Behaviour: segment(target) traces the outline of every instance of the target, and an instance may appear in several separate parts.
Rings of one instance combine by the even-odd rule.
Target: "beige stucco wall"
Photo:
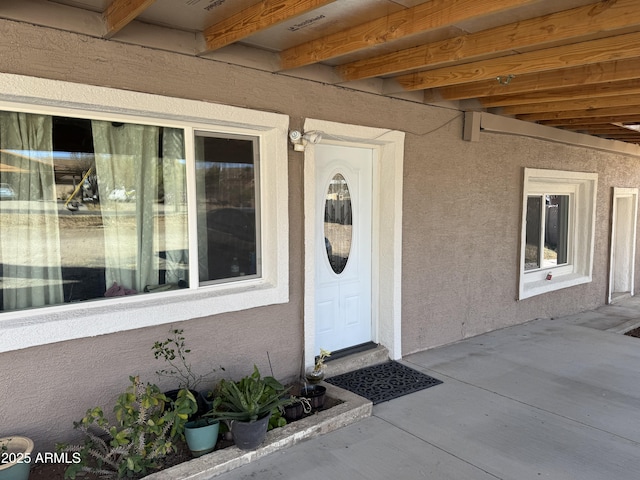
[[[636,187],[640,182],[637,159],[533,139],[506,135],[483,133],[478,143],[444,142],[428,147],[429,168],[419,168],[411,159],[417,158],[409,153],[406,168],[404,223],[403,352],[407,353],[440,343],[444,344],[463,338],[531,319],[569,314],[593,308],[605,302],[607,293],[609,228],[612,186]],[[593,279],[591,283],[517,301],[523,167],[599,172]]]
[[[404,354],[459,340],[465,337],[536,318],[572,313],[602,305],[606,299],[610,197],[611,186],[632,187],[640,186],[640,169],[636,159],[522,137],[483,133],[479,142],[462,141],[462,115],[456,110],[432,107],[201,59],[80,36],[12,22],[0,21],[0,71],[228,104],[288,114],[293,128],[300,128],[305,117],[405,131],[402,313]],[[50,449],[53,441],[69,439],[73,420],[79,419],[87,408],[97,404],[111,405],[116,395],[126,387],[129,375],[138,374],[148,381],[158,381],[154,373],[161,366],[152,356],[151,344],[166,337],[167,325],[0,354],[3,375],[0,384],[0,434],[27,434],[35,439],[40,450]],[[517,293],[522,177],[524,167],[590,171],[599,173],[597,219],[593,283],[517,302]],[[290,242],[290,303],[189,321],[174,326],[184,327],[196,367],[225,366],[227,376],[247,374],[254,363],[268,373],[267,351],[276,377],[291,378],[299,370],[303,345],[303,154],[289,151]]]

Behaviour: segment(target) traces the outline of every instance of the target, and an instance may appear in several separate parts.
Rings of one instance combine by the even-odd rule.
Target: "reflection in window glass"
[[[332,269],[336,274],[340,274],[345,269],[350,253],[352,241],[352,207],[350,193],[346,180],[341,174],[336,174],[331,181],[325,199],[324,234],[328,259]]]
[[[196,151],[196,173],[198,213],[199,278],[201,283],[231,279],[235,277],[260,276],[260,265],[257,229],[258,221],[257,200],[258,156],[258,143],[256,137],[224,136],[198,132],[195,139]]]
[[[525,256],[525,270],[529,270],[539,268],[540,264],[540,233],[542,213],[541,208],[542,202],[542,198],[538,196],[529,196],[527,200]]]
[[[545,255],[543,261],[543,267],[555,266],[567,263],[568,218],[569,210],[569,195],[545,195],[546,215],[544,247]]]
[[[570,199],[569,195],[541,195],[539,196],[529,196],[527,200],[526,236],[525,249],[525,270],[531,270],[539,268],[548,268],[566,264],[568,256],[568,241],[569,205]]]
[[[185,167],[183,133],[181,129],[0,111],[0,223],[2,230],[0,237],[0,311],[5,311],[116,296],[168,290],[187,287],[188,269]]]

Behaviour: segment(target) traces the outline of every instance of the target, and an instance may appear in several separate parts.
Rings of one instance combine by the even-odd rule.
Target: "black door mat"
[[[364,368],[325,379],[326,382],[350,391],[371,401],[376,404],[396,398],[428,388],[443,383],[441,381],[394,361],[389,362]]]

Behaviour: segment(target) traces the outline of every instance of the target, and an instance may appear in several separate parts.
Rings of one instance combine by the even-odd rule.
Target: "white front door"
[[[372,163],[373,154],[372,149],[319,144],[315,148],[316,173],[315,238],[315,265],[316,355],[320,348],[334,351],[372,341],[371,289],[371,219]]]

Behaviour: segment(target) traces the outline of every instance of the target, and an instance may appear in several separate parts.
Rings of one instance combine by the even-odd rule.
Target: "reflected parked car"
[[[16,198],[16,194],[12,187],[9,184],[5,183],[0,183],[0,200],[15,200]]]
[[[108,196],[108,200],[115,201],[125,202],[132,201],[136,200],[136,191],[132,189],[133,190],[127,190],[123,187],[119,187],[121,188],[116,188],[111,191]]]

